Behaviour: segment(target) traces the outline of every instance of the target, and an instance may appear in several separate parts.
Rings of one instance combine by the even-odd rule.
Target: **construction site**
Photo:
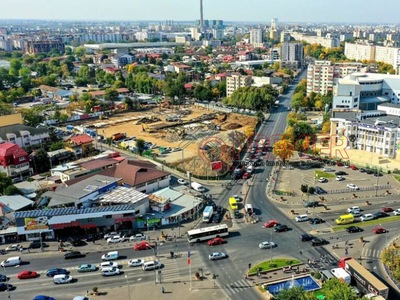
[[[142,139],[147,142],[151,142],[154,147],[145,151],[145,155],[154,157],[185,171],[191,171],[194,175],[209,176],[219,175],[211,169],[211,161],[224,161],[222,168],[218,173],[222,174],[226,171],[232,161],[232,155],[234,151],[241,147],[244,142],[244,133],[250,128],[255,128],[257,121],[255,117],[232,113],[223,113],[196,106],[172,106],[167,103],[163,106],[149,109],[142,111],[117,114],[101,120],[86,121],[80,126],[96,130],[98,135],[108,138],[122,132],[126,138],[121,144],[123,148],[131,150],[136,144],[135,140],[130,138]]]

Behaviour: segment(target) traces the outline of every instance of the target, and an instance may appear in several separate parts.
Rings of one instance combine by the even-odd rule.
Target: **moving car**
[[[310,224],[320,224],[325,222],[322,218],[318,217],[314,217],[316,218],[310,218],[309,221]]]
[[[277,246],[274,242],[270,242],[266,241],[259,244],[259,246],[260,249],[269,249],[273,248]]]
[[[373,220],[374,218],[375,217],[371,214],[365,214],[361,216],[360,220],[363,221]]]
[[[71,251],[67,253],[64,256],[65,259],[74,259],[83,257],[86,256],[81,253],[82,252],[76,251]]]
[[[65,269],[57,268],[53,268],[48,270],[47,269],[46,276],[49,277],[54,277],[56,275],[64,274],[68,274],[68,271]]]
[[[117,268],[119,267],[118,263],[111,261],[106,261],[108,262],[103,262],[99,264],[99,269],[101,270],[107,268],[112,268],[116,267]]]
[[[142,242],[138,244],[137,243],[134,247],[134,250],[147,250],[152,248],[150,244],[147,242]]]
[[[373,229],[373,233],[377,234],[386,233],[388,232],[385,228],[381,227],[375,227],[377,228]]]
[[[374,219],[380,219],[378,218],[388,217],[389,215],[388,213],[382,212],[380,211],[373,214]]]
[[[329,181],[325,178],[323,177],[320,177],[318,181],[321,183],[325,183]]]
[[[317,201],[308,201],[305,206],[306,208],[317,207],[319,206],[319,202]]]
[[[208,244],[211,246],[216,245],[220,245],[226,242],[225,241],[223,238],[215,238],[213,239],[208,241]]]
[[[187,184],[186,180],[185,180],[181,178],[180,179],[179,178],[177,182],[182,185],[186,185]]]
[[[269,221],[264,223],[264,227],[267,228],[275,227],[275,226],[279,225],[279,222],[275,220],[271,220]]]
[[[162,264],[160,262],[156,261],[149,261],[144,263],[143,262],[142,269],[145,271],[158,269],[162,267]]]
[[[295,217],[295,221],[298,222],[304,222],[309,220],[309,219],[308,215],[299,215]]]
[[[101,271],[102,276],[110,276],[119,275],[120,273],[120,269],[115,267],[110,267],[108,268],[103,268]]]
[[[353,190],[359,190],[359,187],[353,184],[347,184],[347,187]]]
[[[287,231],[289,230],[288,226],[283,224],[280,224],[274,227],[274,229],[275,232],[280,232]]]
[[[304,242],[312,240],[312,239],[315,237],[309,234],[301,234],[300,237],[302,242]]]
[[[0,291],[5,291],[10,290],[14,287],[12,285],[4,283],[0,283]]]
[[[55,298],[48,296],[42,295],[38,295],[34,297],[33,300],[55,300]]]
[[[238,203],[239,201],[240,203],[241,199],[238,195],[233,195],[233,199],[234,197]]]
[[[242,179],[249,179],[250,178],[250,174],[246,172],[245,174],[244,172],[244,176],[243,174]]]
[[[125,241],[125,237],[123,235],[122,237],[118,235],[107,239],[107,244],[114,243],[119,243]]]
[[[311,242],[311,246],[316,246],[325,245],[329,243],[327,240],[320,238],[315,237],[311,240],[310,244]]]
[[[221,252],[215,252],[209,255],[209,260],[217,260],[222,259],[227,257],[227,255],[225,253]]]
[[[129,267],[133,267],[142,266],[144,262],[142,259],[133,259],[129,261],[128,264]]]
[[[119,257],[119,252],[117,251],[111,251],[106,254],[102,255],[101,259],[104,261],[108,261],[118,259]]]
[[[363,229],[359,227],[355,226],[351,226],[347,228],[346,227],[346,231],[349,233],[352,233],[359,232],[363,231]]]
[[[394,214],[395,216],[400,215],[400,209],[396,209],[395,211],[394,209]]]
[[[91,300],[91,299],[84,296],[77,296],[72,299],[74,300]]]
[[[25,279],[36,278],[38,276],[37,272],[33,271],[23,271],[19,273],[18,272],[17,278],[20,279]]]
[[[147,239],[146,238],[146,235],[142,233],[140,233],[135,235],[134,235],[129,238],[130,241],[143,240]]]
[[[349,208],[348,207],[347,212],[352,213],[358,211],[356,212],[360,212],[361,210],[359,206],[354,206]]]
[[[8,279],[6,275],[0,274],[0,282],[6,282]]]
[[[68,275],[62,274],[64,275],[57,275],[53,277],[53,280],[54,284],[62,284],[71,283],[73,281],[73,277]]]
[[[386,213],[395,211],[392,209],[394,208],[388,207],[383,207],[385,208],[381,208],[381,212],[385,212]]]
[[[90,264],[83,264],[77,267],[77,271],[80,273],[96,271],[97,269],[98,268],[94,265]]]

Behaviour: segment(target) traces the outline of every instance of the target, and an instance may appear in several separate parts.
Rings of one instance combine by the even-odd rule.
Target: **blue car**
[[[33,300],[56,300],[55,298],[47,296],[42,295],[38,295],[34,297]]]
[[[68,274],[68,271],[65,269],[58,268],[55,268],[47,270],[46,275],[48,277],[54,277],[56,275]]]

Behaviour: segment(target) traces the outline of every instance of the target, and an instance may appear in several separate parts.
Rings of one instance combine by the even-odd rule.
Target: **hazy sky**
[[[399,22],[398,13],[400,9],[400,0],[203,0],[204,6],[204,19],[222,19],[226,21],[257,21],[267,22],[274,17],[284,22],[368,22],[395,23]],[[164,20],[168,19],[177,20],[192,20],[199,19],[199,0],[0,0],[0,19],[50,19],[99,20]]]

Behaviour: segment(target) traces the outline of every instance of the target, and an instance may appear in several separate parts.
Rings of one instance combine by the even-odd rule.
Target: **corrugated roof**
[[[142,193],[130,188],[124,187],[116,187],[115,189],[106,194],[102,196],[101,197],[99,201],[101,202],[116,203],[129,203],[133,204],[147,198],[148,197],[146,194]]]
[[[32,205],[35,201],[32,201],[27,198],[20,195],[14,195],[12,196],[1,196],[0,199],[0,203],[5,206],[4,210],[5,214],[13,211],[17,211]]]
[[[87,208],[79,209],[74,207],[43,210],[37,210],[17,212],[14,215],[15,218],[33,218],[41,216],[51,216],[66,215],[79,214],[98,213],[102,213],[118,211],[124,211],[131,210],[135,209],[134,206],[127,204],[129,205],[124,205],[108,206],[93,208]]]

